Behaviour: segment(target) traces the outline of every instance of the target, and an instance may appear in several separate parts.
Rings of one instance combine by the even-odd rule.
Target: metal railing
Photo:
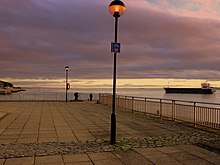
[[[48,93],[44,92],[46,93],[15,93],[8,95],[0,95],[0,101],[65,101],[66,97],[65,93]],[[83,101],[89,100],[89,94],[91,93],[79,93],[79,100],[85,100]],[[69,93],[68,96],[68,101],[71,101],[75,99],[74,94],[75,93]],[[99,100],[99,94],[95,93],[93,95],[93,99],[94,101]]]
[[[211,103],[197,102],[178,100],[165,99],[153,98],[135,97],[129,96],[122,96],[118,95],[116,98],[116,107],[134,112],[140,112],[146,114],[150,114],[155,115],[159,117],[165,117],[173,120],[186,122],[191,123],[195,126],[195,127],[199,125],[212,128],[215,129],[220,129],[220,104]],[[99,94],[99,102],[102,104],[110,106],[112,105],[112,95],[110,94]]]

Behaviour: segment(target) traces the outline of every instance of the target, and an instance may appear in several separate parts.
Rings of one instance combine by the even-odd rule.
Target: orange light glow
[[[112,15],[114,15],[115,12],[119,12],[120,17],[122,15],[123,15],[124,12],[126,8],[124,6],[116,5],[112,5],[114,6],[109,6],[109,10]]]

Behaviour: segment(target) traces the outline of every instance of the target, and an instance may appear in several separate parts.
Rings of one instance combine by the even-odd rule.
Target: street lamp
[[[69,66],[67,66],[65,67],[66,75],[66,101],[67,103],[67,98],[68,84],[68,76]]]
[[[117,43],[117,39],[118,23],[118,18],[123,15],[124,12],[126,8],[123,2],[119,0],[114,0],[110,3],[109,8],[109,10],[111,14],[112,14],[115,19],[115,40],[113,44],[112,42],[112,52],[114,52],[114,61],[113,78],[113,88],[112,105],[111,123],[111,131],[110,140],[110,144],[115,144],[116,140],[116,115],[115,111],[116,103],[116,69],[117,53],[120,53],[120,43]]]

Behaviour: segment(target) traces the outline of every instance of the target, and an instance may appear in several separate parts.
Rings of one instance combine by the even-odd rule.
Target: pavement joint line
[[[40,111],[40,118],[38,127],[38,131],[37,142],[39,142],[39,140],[40,134],[39,136],[40,132],[40,128],[42,117],[42,112],[43,104],[41,104]]]
[[[4,118],[8,113],[2,112],[0,112],[0,120]]]
[[[59,112],[62,116],[63,118],[66,122],[70,128],[73,134],[77,140],[78,141],[80,141],[74,132],[72,128],[68,122],[65,118],[62,113],[60,113],[60,109],[58,109]],[[72,114],[68,111],[65,107],[65,111],[69,112],[72,116]]]
[[[30,118],[33,111],[32,109],[31,112],[29,114],[28,118],[22,128],[19,134],[17,140],[16,138],[15,144],[17,142],[21,134],[25,127],[27,123]],[[23,110],[22,114],[24,112]]]
[[[18,114],[14,119],[5,129],[0,135],[0,136],[13,124],[19,117],[23,112],[24,110]],[[23,104],[22,104],[18,107],[17,107],[15,112],[16,112],[23,106],[25,105]]]
[[[55,122],[53,114],[51,110],[51,105],[50,108],[50,113],[54,124],[55,123],[54,120]],[[53,124],[54,129],[55,129],[57,140],[58,142],[58,135],[55,125]]]
[[[136,149],[159,148],[166,148],[170,146],[177,147],[180,145],[187,146],[193,145],[195,148],[199,144],[210,144],[214,141],[220,141],[220,137],[219,134],[204,131],[181,124],[176,122],[136,113],[126,112],[123,110],[117,109],[118,121],[117,119],[118,128],[117,141],[115,145],[110,145],[109,138],[109,129],[110,125],[109,121],[111,110],[110,108],[98,104],[53,102],[51,103],[45,102],[27,103],[16,103],[20,109],[16,108],[10,109],[7,111],[12,113],[12,117],[9,119],[13,119],[17,116],[18,121],[14,123],[13,128],[7,129],[12,123],[6,122],[7,118],[4,118],[1,122],[5,122],[5,126],[8,134],[5,136],[0,136],[0,161],[1,163],[4,159],[33,157],[61,155],[63,163],[64,161],[63,155],[87,154],[91,153],[110,152],[113,154],[116,152],[136,151]],[[19,134],[20,142],[16,143],[9,139],[13,130],[25,127],[27,124],[28,128],[23,135]],[[70,135],[67,139],[58,139],[58,134]],[[31,134],[36,133],[37,137],[37,141],[31,136],[28,135]],[[74,136],[79,136],[80,141],[74,141]],[[29,128],[37,128],[30,132]],[[21,143],[26,141],[21,138],[27,139],[27,143]],[[33,117],[38,114],[37,120]],[[26,120],[24,126],[22,121],[22,120]],[[43,135],[43,139],[39,140],[41,135]],[[31,111],[25,111],[28,107]],[[135,121],[134,125],[131,121]],[[200,158],[201,161],[206,160]],[[219,154],[219,153],[214,151],[214,153]],[[44,134],[48,131],[48,134]]]

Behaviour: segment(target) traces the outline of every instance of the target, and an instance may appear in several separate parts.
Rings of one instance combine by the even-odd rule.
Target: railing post
[[[102,94],[104,95],[101,95],[102,99],[102,104],[105,105],[105,99],[106,101],[105,97],[106,99],[106,95]]]
[[[134,111],[134,97],[132,97],[132,114]]]
[[[106,104],[108,107],[108,99],[109,95],[107,95],[107,100]],[[104,103],[104,105],[105,105],[105,104]]]
[[[125,96],[125,112],[127,109],[127,96]]]
[[[105,101],[106,99],[106,104],[103,105],[106,105],[108,106],[109,97],[112,97],[112,95],[108,94],[110,95],[106,95]],[[111,106],[111,105],[110,104],[110,106]]]
[[[220,128],[219,117],[219,111],[220,110],[216,109],[217,115],[216,113],[217,119],[216,123],[217,125],[216,124],[217,128],[218,130]]]
[[[162,116],[162,99],[160,99],[160,114],[159,115],[161,119]]]
[[[109,102],[109,98],[112,99],[113,95],[113,93],[111,97],[108,96],[108,100],[107,105],[112,106],[111,101],[110,104],[108,104]]]
[[[101,102],[101,93],[99,93],[99,97],[98,99],[99,101],[97,102],[101,104],[102,100]]]
[[[116,95],[116,99],[117,103],[116,101],[116,107],[120,108],[120,103],[119,105],[120,101],[119,95]]]
[[[172,120],[176,121],[175,120],[175,100],[172,100]]]
[[[196,127],[196,102],[194,102],[194,127]]]
[[[145,107],[144,112],[145,110],[145,116],[147,113],[147,99],[145,97]]]

